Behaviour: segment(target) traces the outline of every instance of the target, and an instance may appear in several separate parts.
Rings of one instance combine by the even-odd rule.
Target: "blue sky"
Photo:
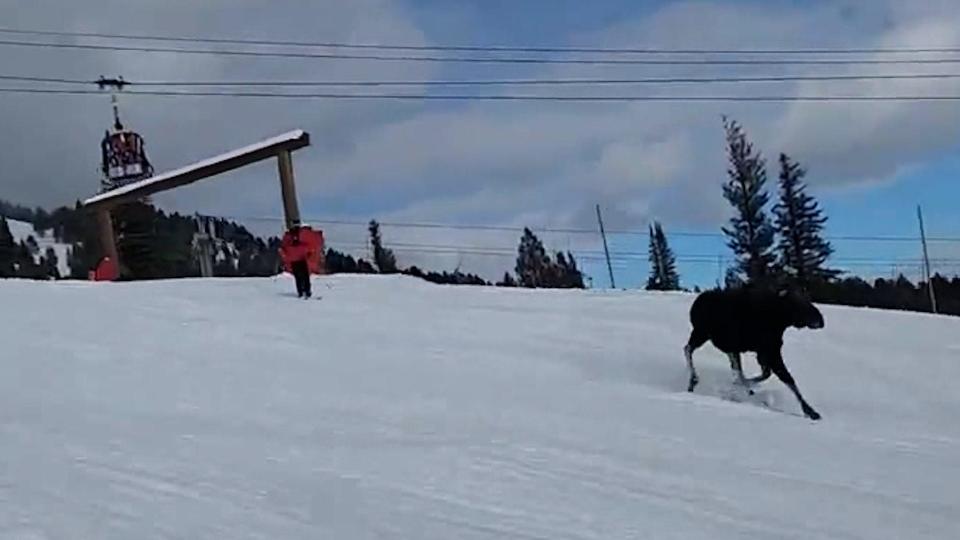
[[[954,103],[654,103],[608,104],[453,102],[303,101],[129,97],[122,99],[125,120],[145,136],[153,163],[163,171],[297,127],[310,131],[314,145],[296,154],[295,165],[303,215],[322,220],[417,222],[594,229],[594,205],[601,204],[610,229],[645,230],[651,220],[660,220],[668,232],[717,233],[730,215],[720,187],[726,178],[721,114],[739,120],[770,164],[784,151],[809,170],[809,187],[830,215],[829,236],[916,235],[915,205],[923,204],[930,236],[960,236],[960,222],[953,208],[958,199],[960,108]],[[218,0],[188,3],[111,0],[11,0],[0,5],[0,18],[28,28],[152,34],[375,43],[697,48],[960,47],[960,13],[954,0],[743,1],[407,0]],[[0,73],[85,78],[114,74],[133,80],[404,80],[530,77],[536,78],[945,72],[956,66],[809,67],[523,66],[243,58],[17,48],[0,54]],[[69,204],[97,189],[98,142],[111,117],[107,96],[7,96],[0,103],[0,163],[6,164],[0,196],[31,205]],[[266,163],[156,198],[167,209],[245,217],[281,215],[273,164]],[[722,94],[960,94],[959,80],[561,89],[485,89],[493,93]],[[462,247],[463,253],[400,253],[401,262],[440,269],[457,267],[493,278],[514,266],[510,256],[476,256],[476,248],[514,249],[520,234],[384,228],[387,242]],[[837,242],[837,260],[917,258],[916,243]],[[721,238],[671,238],[680,257],[727,255]],[[602,248],[596,235],[543,235],[548,247],[596,254]],[[363,227],[325,227],[329,243],[365,256]],[[715,263],[680,264],[686,285],[710,286],[717,278]],[[647,264],[641,259],[620,264],[618,285],[635,286],[644,280]],[[646,252],[646,238],[633,236],[611,239],[614,252]],[[602,263],[584,258],[582,262],[600,287],[607,284]],[[931,246],[935,258],[960,258],[956,243]],[[250,222],[263,234],[278,234],[280,221]],[[892,265],[855,268],[868,275],[889,275]],[[771,191],[778,171],[770,169]]]

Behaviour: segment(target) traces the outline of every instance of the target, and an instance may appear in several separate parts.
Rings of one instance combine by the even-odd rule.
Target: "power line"
[[[517,256],[517,250],[484,248],[437,246],[433,247],[429,246],[418,247],[399,244],[392,244],[386,247],[395,253],[412,253],[426,255],[488,256],[492,257],[509,258]],[[830,260],[840,267],[865,267],[869,268],[888,267],[909,267],[922,265],[921,259],[850,259],[836,258]],[[715,265],[719,262],[723,264],[730,264],[737,261],[731,257],[701,256],[692,256],[676,255],[676,261],[680,263]],[[648,260],[647,254],[628,254],[621,252],[611,253],[611,260],[623,263]],[[602,262],[606,259],[600,252],[569,250],[577,258],[581,260]],[[351,250],[368,250],[369,246],[357,243],[333,243],[330,247],[334,249]],[[942,266],[960,265],[960,259],[940,259],[934,262]]]
[[[516,248],[501,246],[489,246],[437,244],[410,242],[400,242],[390,241],[386,247],[393,249],[444,251],[454,253],[465,252],[516,255]],[[830,257],[831,261],[837,263],[894,264],[921,264],[924,260],[917,258],[846,257]],[[675,258],[681,262],[701,261],[717,263],[717,256],[712,254],[692,254],[676,253]],[[615,250],[610,256],[633,260],[638,259],[647,260],[649,256],[648,252],[628,250]],[[594,249],[570,249],[565,251],[569,251],[579,256],[590,256],[603,259],[605,255],[604,250]],[[947,258],[930,259],[932,262],[945,263],[960,263],[960,258]],[[365,244],[346,243],[342,245],[360,248],[367,248]],[[738,260],[733,256],[720,257],[724,262],[733,262]]]
[[[455,224],[412,222],[391,222],[378,222],[381,227],[424,229],[489,231],[498,232],[521,232],[526,228],[534,232],[566,234],[599,235],[596,229],[577,228],[532,227],[468,224]],[[909,236],[859,235],[827,235],[824,239],[838,241],[891,242],[918,242],[921,238]],[[340,220],[306,216],[301,218],[306,222],[323,225],[367,227],[369,222],[350,220]],[[671,231],[668,237],[706,238],[727,238],[723,233],[688,231]],[[234,216],[217,216],[223,219],[238,221],[253,221],[282,222],[285,218],[270,216]],[[607,229],[610,234],[639,236],[648,237],[650,233],[641,229]],[[944,242],[960,242],[960,237],[928,237],[927,241]],[[706,255],[712,257],[716,261],[716,256]]]
[[[434,51],[469,52],[554,53],[646,54],[758,54],[900,54],[953,53],[960,52],[960,48],[952,47],[879,48],[875,47],[833,48],[746,48],[732,49],[629,47],[522,46],[488,45],[427,45],[352,43],[329,41],[310,41],[164,36],[90,32],[73,32],[26,29],[0,28],[0,33],[24,35],[92,38],[109,39],[222,44],[272,46],[285,46],[366,50]]]
[[[130,96],[267,98],[272,99],[327,99],[350,100],[405,100],[428,101],[532,101],[555,102],[947,102],[960,101],[960,95],[893,95],[871,96],[814,96],[763,95],[751,96],[687,96],[669,95],[647,96],[584,96],[488,94],[406,94],[388,93],[366,94],[329,92],[325,93],[279,93],[275,92],[169,91],[130,91],[123,94]],[[7,88],[0,88],[0,93],[67,95],[103,95],[96,90],[33,88]]]
[[[280,58],[389,61],[447,63],[557,64],[598,65],[726,66],[759,65],[828,65],[839,66],[862,65],[915,65],[960,64],[960,58],[882,59],[693,59],[688,60],[601,58],[603,59],[561,58],[510,57],[393,55],[301,52],[283,51],[269,51],[198,49],[166,47],[84,44],[0,40],[0,46],[108,51],[147,52],[178,54]]]
[[[728,77],[685,77],[592,79],[588,78],[562,79],[481,79],[459,80],[375,80],[309,81],[124,81],[128,86],[199,87],[229,87],[233,86],[254,87],[258,86],[273,87],[371,87],[394,86],[534,86],[664,84],[758,83],[771,82],[857,81],[880,80],[939,80],[960,78],[960,73],[941,73],[937,74],[873,74]],[[0,80],[87,85],[98,82],[93,80],[9,75],[0,75]]]
[[[78,84],[87,85],[96,84],[97,80],[64,78],[42,77],[14,75],[0,75],[0,80],[24,82],[56,83],[63,84]]]

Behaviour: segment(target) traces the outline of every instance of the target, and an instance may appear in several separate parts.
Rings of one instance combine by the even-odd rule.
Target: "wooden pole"
[[[282,150],[277,154],[282,197],[284,209],[286,227],[289,229],[301,222],[295,186],[291,153],[287,150]]]
[[[931,271],[924,226],[921,208],[919,204],[917,207],[917,213],[920,230],[924,261],[924,271],[930,299],[932,311],[934,314],[938,313],[938,309],[935,292],[933,285],[933,277]]]
[[[603,221],[599,204],[596,205],[596,210],[600,231],[602,238],[608,269],[611,288],[616,288],[610,257]]]
[[[117,248],[110,211],[111,210],[106,209],[97,211],[97,216],[101,246],[103,253],[113,261],[118,270],[120,267],[120,262],[119,252]]]

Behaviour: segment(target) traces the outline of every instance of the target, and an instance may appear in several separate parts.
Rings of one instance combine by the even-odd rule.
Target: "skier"
[[[295,278],[298,297],[303,298],[310,298],[312,294],[311,290],[310,271],[308,261],[314,255],[312,247],[308,243],[301,240],[300,235],[300,226],[296,225],[286,234],[281,247],[281,257],[289,266]]]

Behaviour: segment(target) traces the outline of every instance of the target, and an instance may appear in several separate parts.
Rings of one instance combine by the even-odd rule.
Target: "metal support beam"
[[[92,211],[104,208],[109,209],[127,203],[141,200],[151,195],[195,182],[217,175],[260,161],[270,159],[284,151],[289,152],[308,146],[310,142],[309,134],[300,130],[296,130],[286,134],[266,140],[251,146],[229,152],[171,171],[148,178],[141,181],[96,195],[84,201],[84,206]]]
[[[118,269],[120,268],[120,258],[116,243],[110,210],[99,210],[97,214],[101,247],[103,253],[113,261]]]
[[[300,215],[295,186],[291,152],[287,150],[280,150],[277,155],[282,198],[284,210],[286,227],[289,229],[301,223]]]

